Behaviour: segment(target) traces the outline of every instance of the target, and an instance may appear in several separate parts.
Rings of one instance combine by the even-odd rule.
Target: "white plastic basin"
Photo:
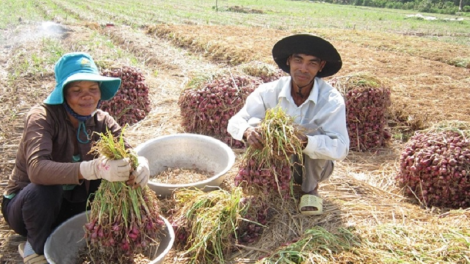
[[[182,169],[195,168],[205,171],[215,172],[213,175],[202,181],[180,184],[173,184],[161,183],[149,180],[148,185],[153,190],[160,196],[167,196],[171,195],[173,191],[179,188],[197,188],[206,191],[217,189],[226,176],[226,173],[233,167],[235,160],[235,155],[232,149],[228,145],[217,139],[205,135],[186,133],[182,133],[154,138],[137,146],[135,150],[139,156],[143,156],[147,158],[149,162],[150,173],[151,177],[164,171],[168,168],[180,168]]]

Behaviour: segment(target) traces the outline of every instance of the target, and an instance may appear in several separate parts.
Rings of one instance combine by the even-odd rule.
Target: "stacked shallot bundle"
[[[385,146],[391,135],[388,129],[386,119],[388,112],[388,108],[391,104],[390,95],[390,89],[386,88],[378,79],[364,74],[358,74],[349,76],[336,77],[331,81],[332,85],[342,93],[345,99],[347,116],[347,125],[350,142],[350,149],[354,151],[366,151],[375,148]]]
[[[238,230],[239,239],[239,243],[252,243],[259,238],[268,217],[269,205],[274,199],[278,198],[282,201],[287,200],[292,197],[293,182],[292,177],[292,167],[295,165],[291,159],[291,155],[299,155],[301,166],[303,162],[301,153],[303,148],[301,140],[299,138],[299,133],[302,129],[293,123],[293,118],[288,116],[281,108],[277,107],[266,111],[265,119],[261,122],[259,127],[257,128],[263,139],[265,146],[261,149],[256,149],[250,146],[248,147],[240,165],[238,174],[234,179],[235,185],[243,188],[245,196],[244,202],[249,205],[244,218],[251,221],[241,223]]]
[[[151,109],[149,97],[149,89],[145,82],[145,78],[140,70],[129,66],[123,66],[125,67],[102,71],[102,75],[121,78],[122,83],[120,88],[116,94],[111,100],[102,102],[101,110],[108,112],[122,127],[126,124],[132,125],[145,118]]]
[[[298,136],[301,128],[293,123],[293,118],[289,116],[280,108],[276,107],[266,111],[265,119],[261,122],[259,127],[257,128],[264,141],[262,149],[255,149],[249,146],[243,158],[238,175],[235,178],[235,185],[246,185],[247,190],[254,189],[253,193],[260,191],[268,196],[276,193],[285,198],[289,197],[292,181],[291,168],[294,165],[290,158],[292,154],[302,154],[302,143]],[[302,163],[302,155],[299,155],[300,161]]]
[[[227,132],[227,128],[228,120],[243,107],[246,97],[260,84],[257,79],[247,76],[236,76],[229,74],[225,74],[209,80],[204,80],[201,82],[195,81],[186,89],[181,94],[178,103],[180,107],[182,118],[182,124],[186,132],[201,134],[217,138],[230,146],[240,148],[244,147],[243,142],[234,140]]]
[[[403,151],[400,158],[400,169],[397,179],[399,183],[404,189],[406,195],[420,201],[426,206],[439,206],[453,208],[466,208],[470,206],[470,142],[468,138],[470,135],[470,124],[454,121],[437,124],[427,130],[420,131],[410,138]]]

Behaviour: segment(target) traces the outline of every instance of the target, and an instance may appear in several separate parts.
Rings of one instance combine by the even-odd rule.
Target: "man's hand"
[[[308,143],[308,137],[304,134],[298,134],[297,136],[302,145],[302,150],[305,149]]]
[[[89,161],[84,161],[80,163],[80,173],[84,179],[90,180],[103,179],[107,180],[111,182],[122,181],[127,181],[129,178],[131,170],[129,159],[110,160],[105,157],[101,156],[99,158]]]
[[[264,145],[264,141],[261,136],[257,129],[258,128],[249,127],[244,133],[244,137],[245,137],[248,144],[250,146],[256,149],[262,149]]]

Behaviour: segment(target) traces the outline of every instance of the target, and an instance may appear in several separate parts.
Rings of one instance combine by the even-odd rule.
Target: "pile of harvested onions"
[[[103,101],[101,107],[102,110],[108,112],[122,127],[126,124],[132,125],[145,118],[151,109],[149,97],[149,89],[145,81],[145,77],[139,69],[129,66],[124,66],[124,67],[109,69],[103,71],[101,75],[121,78],[121,86],[114,97],[111,100]]]
[[[350,149],[354,151],[366,151],[374,148],[387,146],[386,145],[391,137],[387,123],[388,108],[391,103],[390,95],[391,91],[378,79],[367,74],[355,74],[346,76],[336,77],[331,80],[331,84],[341,92],[345,99],[347,116],[346,120],[350,142]]]
[[[424,206],[438,206],[454,208],[466,208],[470,206],[470,143],[469,139],[470,133],[470,124],[458,121],[450,121],[436,124],[427,130],[419,131],[407,142],[404,149],[401,154],[399,172],[397,176],[398,183],[403,187],[406,195],[421,202]]]
[[[182,125],[186,132],[202,134],[214,137],[235,148],[244,148],[243,142],[235,140],[228,134],[227,129],[228,120],[237,112],[241,109],[247,97],[256,87],[260,83],[256,79],[249,76],[245,76],[226,74],[222,74],[216,76],[195,78],[181,94],[178,103],[182,117]]]

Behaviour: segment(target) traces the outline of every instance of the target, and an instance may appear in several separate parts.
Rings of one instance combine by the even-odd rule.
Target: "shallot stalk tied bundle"
[[[291,174],[291,168],[295,165],[291,159],[291,155],[298,155],[300,164],[304,164],[302,154],[303,143],[299,137],[302,128],[294,124],[294,119],[286,114],[280,107],[278,107],[266,110],[265,118],[261,123],[257,131],[262,135],[264,145],[262,149],[256,149],[251,146],[249,146],[243,158],[239,172],[235,179],[235,185],[243,184],[262,190],[269,195],[272,190],[277,190],[281,196],[287,198],[292,187]]]
[[[142,187],[129,186],[124,182],[111,182],[102,180],[99,188],[94,195],[94,199],[89,201],[90,207],[85,228],[85,233],[90,257],[94,263],[133,263],[133,259],[136,254],[152,255],[158,247],[160,235],[164,227],[164,222],[159,216],[159,208],[156,195],[148,186]],[[120,139],[115,139],[110,131],[106,133],[100,133],[101,139],[95,143],[91,151],[111,159],[130,158],[133,169],[138,166],[137,155],[130,150],[125,148],[125,143],[121,133]]]
[[[183,189],[175,190],[174,198],[181,207],[177,208],[176,212],[173,216],[173,224],[176,225],[175,231],[180,245],[184,251],[183,255],[188,259],[188,263],[225,263],[225,256],[234,249],[234,238],[239,223],[246,209],[246,205],[241,203],[242,197],[242,193],[241,188],[236,188],[231,192],[220,189],[209,192],[204,192],[199,189]]]
[[[276,107],[266,111],[265,119],[261,123],[257,129],[262,136],[264,145],[262,149],[257,149],[249,146],[241,162],[238,174],[235,178],[235,185],[243,188],[244,193],[249,195],[244,199],[249,201],[249,203],[244,218],[250,221],[245,221],[241,223],[237,231],[239,243],[243,244],[252,243],[259,238],[268,217],[269,207],[274,198],[279,198],[283,201],[292,197],[293,191],[292,168],[295,164],[291,158],[293,154],[299,157],[299,166],[302,167],[303,163],[302,150],[304,146],[299,134],[304,130],[294,123],[294,119],[286,114],[282,108]]]

